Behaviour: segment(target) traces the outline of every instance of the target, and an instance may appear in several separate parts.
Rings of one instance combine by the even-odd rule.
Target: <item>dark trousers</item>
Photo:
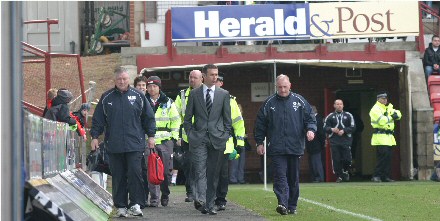
[[[150,194],[150,202],[151,204],[155,204],[159,202],[159,196],[161,193],[161,199],[163,198],[168,199],[170,194],[169,184],[171,180],[172,162],[171,154],[173,149],[173,142],[169,140],[162,142],[162,144],[157,144],[155,148],[157,149],[158,154],[161,158],[164,166],[164,181],[159,185],[153,185],[155,184],[148,183],[148,188],[149,192],[150,193],[146,192],[146,200],[148,200],[148,194]],[[149,153],[149,151],[146,152]],[[146,182],[146,180],[143,181]]]
[[[184,159],[183,166],[183,170],[186,180],[185,178],[185,183],[186,193],[187,197],[193,197],[192,185],[192,181],[191,172],[192,171],[191,166],[191,154],[189,150],[189,144],[186,142],[182,140],[181,145],[183,153],[183,161]]]
[[[209,211],[213,209],[215,200],[221,163],[224,156],[224,148],[220,149],[215,149],[207,136],[204,140],[199,146],[191,146],[190,153],[191,151],[192,167],[192,178],[193,176],[192,188],[195,201],[205,204],[205,209]]]
[[[373,177],[379,177],[382,179],[390,178],[391,170],[391,164],[392,150],[392,146],[391,146],[377,145],[379,146],[374,146],[378,149],[376,150],[377,162],[376,166]]]
[[[244,177],[245,173],[244,170],[245,168],[246,152],[244,149],[241,153],[239,158],[237,159],[231,160],[230,169],[229,167],[230,173],[229,181],[232,183],[245,183],[245,179]]]
[[[226,196],[228,192],[229,178],[228,168],[229,160],[229,154],[224,154],[224,156],[221,163],[220,174],[216,193],[216,197],[215,204],[218,205],[226,205],[227,199],[226,201]]]
[[[299,156],[293,155],[277,155],[275,156],[271,156],[272,162],[273,184],[273,189],[278,201],[278,205],[282,205],[287,207],[288,209],[292,210],[296,209],[299,196],[299,171],[300,163]]]
[[[317,153],[309,154],[309,166],[311,174],[312,180],[314,181],[323,182],[324,180],[324,171],[322,163],[321,155],[321,151]]]
[[[347,171],[350,168],[352,159],[350,146],[344,145],[331,144],[332,163],[334,172],[337,177],[342,177],[343,170]]]
[[[135,204],[139,204],[140,206],[144,206],[145,202],[145,194],[143,186],[142,171],[141,165],[143,157],[143,152],[139,151],[137,152],[113,153],[109,153],[110,167],[112,174],[112,192],[114,204],[115,208],[126,208],[130,207]],[[128,204],[128,197],[130,201],[130,204]]]
[[[142,171],[143,186],[144,192],[144,199],[143,199],[145,203],[144,202],[141,206],[142,210],[146,205],[147,207],[148,202],[149,190],[148,176],[147,163],[147,157],[145,153],[143,156],[143,158],[141,163]]]

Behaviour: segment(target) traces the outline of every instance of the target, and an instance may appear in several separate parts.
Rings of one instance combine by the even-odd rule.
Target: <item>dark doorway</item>
[[[348,90],[336,90],[336,99],[342,99],[344,103],[344,111],[350,112],[354,117],[357,130],[353,135],[352,154],[353,159],[352,168],[352,172],[353,178],[359,178],[370,175],[373,173],[375,165],[375,152],[373,148],[372,149],[370,144],[371,134],[371,130],[369,112],[375,101],[374,96],[374,91],[370,89],[362,90],[364,89],[352,89]]]

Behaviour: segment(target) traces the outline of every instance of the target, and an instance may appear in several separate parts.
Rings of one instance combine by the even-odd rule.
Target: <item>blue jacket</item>
[[[92,138],[96,138],[105,131],[105,145],[110,153],[118,153],[140,151],[144,151],[146,147],[145,134],[149,137],[154,137],[156,130],[155,119],[153,111],[144,94],[133,87],[129,86],[128,90],[121,93],[116,87],[107,91],[102,95],[93,115],[91,133]]]
[[[257,145],[262,144],[266,136],[267,138],[267,144],[266,151],[267,155],[282,155],[286,154],[297,155],[303,155],[304,153],[306,135],[307,131],[312,131],[316,133],[317,127],[315,117],[310,105],[302,96],[291,92],[288,97],[280,97],[277,93],[267,98],[258,112],[255,124],[254,135]]]

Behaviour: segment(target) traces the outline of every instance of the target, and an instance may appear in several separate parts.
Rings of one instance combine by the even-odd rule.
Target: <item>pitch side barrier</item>
[[[81,169],[85,164],[85,147],[86,143],[77,135],[76,131],[71,131],[66,123],[52,121],[33,114],[26,110],[23,115],[24,119],[24,145],[25,189],[25,198],[26,202],[25,214],[25,218],[32,218],[31,220],[108,220],[112,211],[113,203],[111,194],[94,182],[89,175]]]

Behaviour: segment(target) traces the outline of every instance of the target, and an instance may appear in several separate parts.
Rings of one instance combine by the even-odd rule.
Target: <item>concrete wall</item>
[[[411,131],[413,147],[412,152],[413,158],[411,164],[414,162],[417,165],[411,165],[414,167],[418,167],[418,179],[422,180],[426,180],[430,178],[434,164],[433,140],[433,109],[430,105],[426,82],[423,69],[422,61],[418,52],[407,52],[406,56],[408,68],[409,86],[411,93],[411,98],[410,98],[412,110],[412,121],[412,133]],[[408,157],[412,153],[407,153]],[[412,169],[411,167],[406,169]]]

